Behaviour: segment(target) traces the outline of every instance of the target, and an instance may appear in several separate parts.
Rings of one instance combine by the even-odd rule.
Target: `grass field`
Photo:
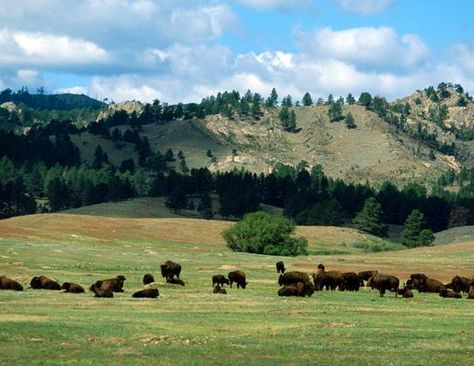
[[[219,234],[231,223],[172,218],[160,219],[116,218],[76,215],[34,215],[0,221],[0,272],[27,284],[31,277],[42,274],[58,280],[74,282],[87,286],[96,280],[122,274],[126,276],[126,291],[111,299],[94,299],[90,293],[78,295],[32,290],[18,292],[0,291],[0,365],[151,365],[199,365],[203,364],[292,365],[313,364],[356,365],[465,365],[474,364],[474,302],[466,299],[455,300],[443,299],[433,294],[415,294],[415,298],[406,300],[389,295],[380,299],[377,293],[364,289],[358,293],[332,292],[317,292],[310,298],[278,298],[274,263],[282,258],[290,269],[313,272],[318,263],[323,262],[328,269],[353,270],[375,269],[398,276],[404,281],[410,273],[420,271],[446,282],[455,274],[474,276],[474,241],[428,248],[378,253],[365,253],[346,244],[357,232],[331,228],[298,228],[299,234],[310,236],[310,250],[347,248],[347,254],[284,258],[229,252]],[[228,289],[227,296],[211,294],[211,275],[237,269],[246,271],[249,283],[246,290]],[[185,288],[165,284],[159,273],[159,264],[170,258],[182,264]],[[159,300],[131,299],[131,293],[141,288],[141,277],[148,272],[154,273],[161,294]]]

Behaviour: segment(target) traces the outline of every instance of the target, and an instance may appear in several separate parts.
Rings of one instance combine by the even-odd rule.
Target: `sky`
[[[290,94],[297,101],[307,92],[315,99],[329,95],[345,96],[350,92],[357,97],[363,90],[393,100],[442,81],[462,84],[467,91],[474,95],[474,0],[169,0],[0,0],[0,90],[8,88],[17,90],[26,85],[33,94],[41,86],[49,93],[68,92],[85,94],[95,98],[118,102],[133,100],[148,102],[158,99],[164,102],[200,102],[202,98],[224,90],[253,91],[267,97],[274,86],[280,97]]]

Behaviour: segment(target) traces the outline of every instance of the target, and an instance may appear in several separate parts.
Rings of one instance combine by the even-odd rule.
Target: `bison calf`
[[[411,288],[410,288],[406,286],[404,288],[400,289],[397,291],[398,295],[400,295],[404,298],[412,298],[414,297]]]
[[[135,298],[156,298],[159,296],[159,292],[158,289],[154,288],[148,288],[150,289],[146,289],[138,291],[132,294],[132,297]]]
[[[166,280],[167,283],[179,285],[181,286],[185,286],[185,285],[184,281],[178,278],[170,278]]]
[[[218,285],[213,288],[213,294],[227,294],[226,290]]]
[[[213,275],[212,278],[212,286],[214,287],[216,284],[223,287],[225,283],[226,284],[229,285],[230,282],[229,281],[224,275],[220,275],[221,274],[217,275]]]
[[[440,297],[447,298],[462,298],[461,294],[451,289],[449,289],[443,288],[445,289],[441,289],[439,293]]]
[[[65,283],[62,284],[61,288],[65,290],[65,292],[72,293],[84,293],[85,291],[83,287],[79,285],[78,284],[65,282]]]
[[[16,281],[5,276],[0,276],[0,289],[5,290],[23,291],[23,286],[19,283]]]

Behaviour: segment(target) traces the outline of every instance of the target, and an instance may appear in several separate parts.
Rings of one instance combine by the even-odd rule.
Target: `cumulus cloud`
[[[235,0],[239,3],[252,8],[262,10],[277,10],[292,11],[301,10],[314,9],[315,5],[313,0]]]
[[[328,58],[350,62],[362,65],[381,66],[399,66],[411,67],[425,60],[429,57],[429,51],[427,46],[417,35],[411,34],[400,36],[391,28],[387,27],[362,27],[342,30],[334,30],[330,28],[325,28],[319,29],[312,33],[307,33],[300,31],[295,31],[295,36],[300,47],[307,49],[314,55],[321,58]]]
[[[383,12],[387,9],[393,4],[393,0],[337,0],[343,10],[345,11],[367,15],[371,15]]]

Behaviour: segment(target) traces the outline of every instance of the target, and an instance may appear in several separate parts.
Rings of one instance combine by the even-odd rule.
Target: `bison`
[[[156,298],[159,296],[159,292],[158,289],[154,288],[150,288],[142,290],[141,290],[134,293],[132,295],[133,298]]]
[[[248,283],[246,280],[246,276],[245,272],[238,270],[237,271],[233,271],[228,273],[228,277],[230,284],[231,288],[234,282],[237,284],[237,288],[243,287],[241,289],[245,289]]]
[[[213,275],[212,278],[212,285],[214,288],[215,284],[217,284],[223,287],[225,283],[226,284],[229,285],[230,282],[229,281],[224,275],[220,275],[220,274],[218,275]]]
[[[298,283],[299,282],[309,284],[311,283],[308,274],[302,272],[296,271],[291,271],[283,274],[279,276],[278,283],[281,286],[285,286]]]
[[[441,289],[439,292],[440,297],[447,298],[462,298],[461,294],[451,289],[443,288],[445,289]]]
[[[183,286],[185,286],[185,282],[182,280],[178,278],[168,278],[166,281],[166,283],[178,285]]]
[[[466,277],[464,277],[456,275],[452,279],[450,283],[445,286],[455,291],[456,292],[468,292],[470,285],[469,287],[470,280]]]
[[[5,290],[23,291],[23,286],[19,283],[16,281],[5,276],[0,276],[0,289]]]
[[[326,271],[320,267],[317,272],[313,274],[313,278],[314,284],[317,290],[323,290],[324,287],[326,287],[326,290],[334,290],[340,286],[342,282],[343,278],[343,273],[339,271]]]
[[[97,281],[89,287],[89,290],[93,292],[95,295],[95,297],[104,298],[113,298],[113,293],[114,291],[110,282],[104,281]]]
[[[303,297],[307,296],[310,297],[314,292],[314,285],[310,283],[298,282],[283,287],[278,290],[278,296],[292,296]]]
[[[368,281],[367,286],[379,290],[380,296],[383,297],[387,289],[388,290],[395,293],[395,296],[397,296],[399,287],[399,279],[394,276],[381,274],[377,274],[376,276],[370,277]]]
[[[83,287],[78,284],[66,282],[64,282],[60,288],[65,290],[65,292],[72,293],[84,293],[85,291]]]
[[[161,270],[162,277],[168,279],[166,280],[171,279],[175,277],[175,276],[179,279],[180,274],[181,270],[181,265],[172,261],[168,260],[165,263],[160,266]]]
[[[227,294],[226,290],[218,285],[213,288],[213,294]]]
[[[276,269],[277,273],[279,273],[283,274],[285,272],[285,268],[284,263],[283,261],[280,261],[276,263]]]
[[[471,285],[469,290],[467,298],[470,299],[474,299],[474,285]]]
[[[361,280],[367,282],[371,276],[372,277],[379,273],[378,272],[377,270],[366,270],[368,271],[364,271],[358,272],[358,275]]]
[[[344,291],[359,291],[361,279],[360,278],[356,273],[352,272],[347,272],[342,274],[342,279],[339,285],[339,290]]]
[[[413,293],[411,288],[407,286],[403,287],[405,288],[400,289],[397,291],[398,295],[400,295],[404,298],[414,298]]]
[[[155,282],[154,276],[151,274],[145,274],[143,278],[143,285],[145,285],[146,286]]]
[[[105,284],[109,284],[108,285],[113,292],[124,292],[123,288],[125,280],[126,280],[125,276],[121,275],[119,275],[116,277],[111,279],[101,280],[102,283],[102,287],[105,287]]]
[[[61,290],[61,285],[60,287],[59,283],[44,276],[40,276],[38,277],[33,277],[30,283],[31,288],[36,289],[57,290]]]

